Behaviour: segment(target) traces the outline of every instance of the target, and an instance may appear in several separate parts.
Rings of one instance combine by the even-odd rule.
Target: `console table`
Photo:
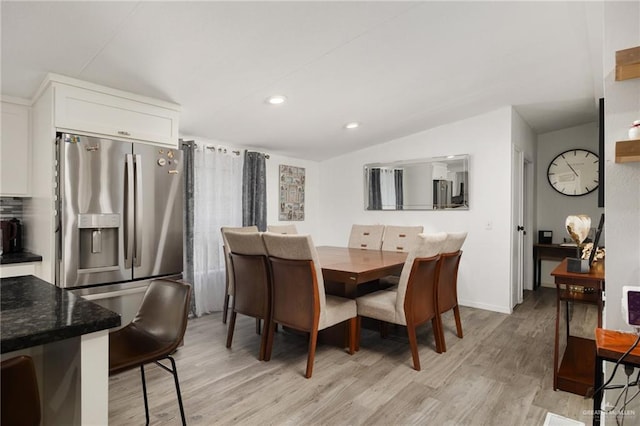
[[[533,244],[534,274],[533,280],[534,290],[535,290],[541,286],[541,260],[555,260],[560,261],[568,257],[576,257],[576,246],[568,246],[557,244]]]
[[[593,426],[600,425],[601,406],[604,390],[600,390],[603,383],[603,365],[604,361],[616,362],[633,344],[637,338],[636,334],[622,332],[598,328],[595,330],[596,358],[594,384],[594,391],[598,390],[593,396]],[[640,367],[640,344],[623,359],[620,364],[629,365],[636,367]]]
[[[550,274],[555,277],[555,283],[557,297],[554,360],[554,390],[558,389],[585,396],[594,383],[594,371],[596,360],[596,346],[594,340],[570,335],[569,314],[569,302],[590,304],[597,306],[598,312],[597,327],[602,327],[602,310],[603,306],[602,295],[604,288],[605,267],[602,261],[594,263],[589,273],[575,273],[567,271],[567,261],[565,258]],[[565,324],[567,339],[565,350],[560,363],[560,305],[565,302],[566,310]]]

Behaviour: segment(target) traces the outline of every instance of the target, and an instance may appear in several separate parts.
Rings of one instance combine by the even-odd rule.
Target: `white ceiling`
[[[2,95],[31,98],[48,71],[181,104],[181,134],[199,136],[300,158],[321,160],[512,104],[538,134],[596,120],[596,100],[602,96],[602,3],[596,2],[206,2],[2,2]],[[280,106],[267,105],[264,99],[273,94],[284,94],[289,102]],[[363,123],[358,130],[344,130],[343,125],[351,120]]]

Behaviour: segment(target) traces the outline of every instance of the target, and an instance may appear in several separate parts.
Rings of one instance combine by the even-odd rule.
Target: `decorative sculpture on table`
[[[591,220],[589,216],[583,215],[571,215],[566,218],[565,224],[568,233],[576,245],[576,258],[568,258],[567,269],[569,272],[588,273],[590,269],[589,259],[582,259],[582,252],[583,242],[587,237],[591,228]]]

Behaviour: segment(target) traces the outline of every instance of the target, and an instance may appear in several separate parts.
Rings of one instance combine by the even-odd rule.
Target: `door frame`
[[[524,289],[533,290],[533,285],[532,275],[533,271],[533,234],[534,190],[534,162],[528,158],[523,150],[516,145],[512,144],[512,175],[511,232],[510,290],[509,297],[512,310],[516,305],[522,303]],[[524,226],[524,232],[517,231],[517,226]]]
[[[524,234],[516,228],[520,226],[524,226],[524,201],[525,197],[524,184],[524,152],[516,145],[512,143],[511,156],[512,163],[511,190],[511,196],[512,200],[511,211],[511,230],[510,234],[511,240],[510,293],[510,309],[512,310],[518,304],[522,303],[523,299],[524,259]]]

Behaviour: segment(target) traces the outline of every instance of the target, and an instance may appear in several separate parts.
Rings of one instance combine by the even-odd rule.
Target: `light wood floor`
[[[418,336],[422,371],[413,371],[407,337],[401,328],[383,340],[376,331],[363,329],[361,350],[352,356],[339,348],[323,345],[318,346],[312,379],[304,379],[308,343],[303,337],[282,331],[277,333],[271,362],[257,361],[259,340],[253,319],[239,315],[232,349],[225,349],[226,329],[219,313],[190,320],[183,347],[175,354],[188,425],[377,425],[413,424],[422,425],[542,425],[547,411],[590,423],[592,418],[582,412],[590,409],[592,401],[576,395],[552,390],[552,371],[555,321],[555,290],[541,288],[538,292],[525,291],[525,301],[510,315],[469,308],[461,308],[464,339],[457,339],[452,313],[445,314],[444,321],[448,352],[436,354],[431,325],[424,326]],[[133,370],[110,378],[109,418],[112,425],[143,425],[145,420],[139,370]],[[155,365],[148,365],[147,370],[151,423],[157,425],[175,425],[181,423],[172,377]],[[583,322],[585,316],[593,317],[593,313],[576,310],[572,314]]]

